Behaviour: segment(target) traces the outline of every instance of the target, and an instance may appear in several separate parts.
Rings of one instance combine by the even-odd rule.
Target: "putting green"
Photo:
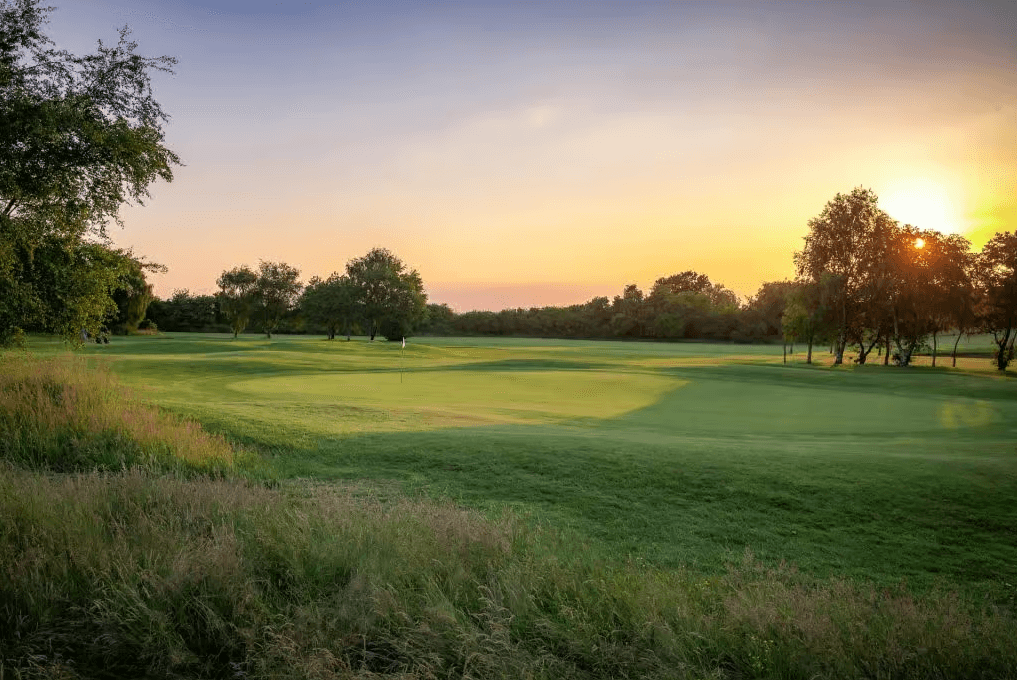
[[[341,372],[292,375],[250,379],[231,383],[227,388],[250,397],[263,397],[277,401],[318,403],[327,402],[356,407],[379,408],[426,413],[430,424],[436,424],[433,415],[445,413],[448,417],[446,424],[476,424],[480,422],[557,421],[579,418],[613,418],[650,405],[686,382],[669,377],[637,373],[602,371],[498,371],[438,370],[405,373],[401,378],[399,372]]]

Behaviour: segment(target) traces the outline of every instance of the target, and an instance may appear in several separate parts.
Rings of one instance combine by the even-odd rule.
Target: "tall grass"
[[[255,457],[238,452],[221,437],[206,433],[195,423],[173,417],[143,403],[122,385],[104,367],[88,368],[84,360],[71,356],[37,359],[27,355],[10,353],[0,356],[0,457],[22,466],[59,471],[102,469],[117,470],[138,466],[154,470],[226,474],[257,465]]]
[[[0,659],[10,677],[507,678],[930,678],[1013,678],[1017,667],[1017,624],[1009,613],[983,608],[948,592],[914,597],[903,591],[881,591],[844,581],[814,583],[789,570],[767,571],[748,558],[717,579],[657,570],[636,563],[610,564],[586,560],[577,544],[509,514],[494,520],[447,503],[407,500],[384,501],[350,488],[291,486],[273,489],[236,480],[159,478],[138,469],[117,474],[42,475],[3,464],[0,473]]]

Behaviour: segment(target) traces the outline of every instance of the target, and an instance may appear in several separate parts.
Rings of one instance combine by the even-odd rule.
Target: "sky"
[[[999,1],[888,0],[859,2],[518,0],[510,2],[458,0],[295,2],[168,0],[53,0],[49,33],[58,46],[79,53],[93,51],[97,39],[114,42],[118,28],[129,24],[142,55],[177,57],[175,73],[153,77],[155,96],[169,114],[165,143],[183,159],[172,183],[155,183],[146,205],[123,208],[124,229],[112,228],[114,242],[169,268],[154,278],[157,294],[167,298],[175,288],[210,294],[222,270],[267,259],[297,266],[304,277],[326,276],[375,247],[386,247],[421,274],[430,300],[459,311],[573,304],[601,295],[613,297],[631,282],[648,291],[655,279],[693,268],[747,298],[764,282],[794,277],[792,254],[827,201],[858,186],[872,187],[891,216],[919,227],[964,234],[978,247],[995,233],[1017,228],[1017,4]]]

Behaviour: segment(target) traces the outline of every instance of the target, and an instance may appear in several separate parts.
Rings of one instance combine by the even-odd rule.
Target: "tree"
[[[169,71],[176,60],[168,57],[148,58],[138,55],[125,26],[115,47],[99,43],[95,53],[79,57],[55,48],[42,29],[52,8],[39,7],[38,0],[0,0],[0,161],[0,343],[11,338],[19,326],[30,326],[78,338],[82,327],[95,331],[112,307],[110,278],[119,274],[103,270],[111,256],[84,238],[88,234],[103,240],[109,220],[118,221],[119,206],[133,200],[141,205],[155,179],[172,180],[171,165],[179,165],[179,158],[163,145],[162,124],[168,119],[152,95],[150,80],[152,71]],[[46,285],[62,285],[60,289],[47,289]]]
[[[636,284],[629,284],[624,288],[622,296],[615,296],[612,303],[612,315],[610,323],[613,333],[618,336],[632,336],[641,337],[644,332],[645,311],[643,294]]]
[[[878,208],[878,198],[872,190],[857,187],[848,194],[838,194],[826,204],[821,214],[808,222],[809,230],[803,250],[795,253],[794,258],[799,279],[818,283],[824,273],[835,275],[840,283],[836,298],[831,301],[836,329],[835,350],[835,364],[841,364],[852,324],[861,324],[861,311],[885,304],[890,286],[888,252],[889,236],[896,223],[883,211]]]
[[[658,279],[651,290],[649,298],[651,302],[655,299],[684,292],[699,293],[705,295],[715,307],[733,309],[739,308],[738,297],[734,292],[729,290],[721,284],[713,284],[707,275],[700,274],[692,270],[688,270],[668,277]]]
[[[323,280],[318,277],[312,278],[305,289],[299,303],[300,308],[309,322],[322,326],[326,329],[328,339],[333,340],[340,329],[344,327],[348,342],[352,331],[352,326],[361,305],[359,291],[348,276],[333,273],[328,279]]]
[[[217,280],[217,284],[220,290],[216,293],[221,310],[229,322],[235,339],[247,326],[254,310],[257,299],[259,280],[259,276],[245,265],[223,272]]]
[[[299,280],[299,270],[284,263],[260,261],[255,292],[255,299],[262,323],[262,327],[268,338],[271,339],[271,333],[277,327],[282,316],[294,306],[301,293],[302,286]]]
[[[832,303],[839,300],[841,292],[841,282],[835,275],[823,274],[818,282],[808,281],[794,283],[787,292],[784,312],[781,318],[784,341],[802,340],[807,344],[807,356],[806,363],[811,364],[813,346],[816,341],[822,339],[830,329],[832,318]]]
[[[404,263],[387,249],[375,248],[362,257],[351,260],[346,267],[347,276],[359,292],[360,316],[366,322],[371,342],[385,322],[385,335],[391,339],[407,334],[423,317],[426,307],[426,297],[420,275],[415,269],[407,271]]]
[[[83,330],[95,335],[105,326],[109,318],[117,313],[117,305],[112,295],[130,273],[130,259],[123,254],[100,243],[85,242],[73,238],[52,235],[40,240],[32,250],[30,260],[15,256],[0,266],[0,292],[0,342],[7,344],[17,336],[19,329],[53,332],[78,341]],[[0,241],[0,249],[7,250],[12,244]]]
[[[1005,371],[1014,357],[1015,340],[1017,340],[1017,232],[997,233],[984,247],[977,259],[976,275],[980,294],[980,317],[982,330],[993,335],[996,348],[994,360],[999,371]]]
[[[193,295],[188,289],[175,289],[168,300],[154,299],[149,306],[148,317],[163,331],[197,332],[208,331],[216,328],[219,303],[218,298],[212,295]]]
[[[112,299],[116,306],[116,313],[107,321],[115,333],[127,334],[136,331],[145,318],[150,303],[155,299],[153,287],[148,281],[145,275],[145,271],[166,272],[166,267],[156,263],[145,262],[143,259],[134,257],[130,251],[113,251],[120,253],[124,259],[119,283],[112,292]]]
[[[380,331],[385,338],[392,341],[410,336],[417,324],[422,321],[426,312],[426,298],[421,277],[416,270],[402,272],[398,277],[399,285],[393,294],[389,309],[380,326]]]
[[[966,260],[966,279],[963,285],[952,289],[950,296],[944,303],[946,316],[949,321],[946,327],[957,331],[951,355],[952,361],[952,367],[956,367],[957,349],[960,341],[963,336],[978,328],[979,321],[978,312],[978,291],[975,281],[976,264],[978,260],[976,256],[969,254]]]
[[[933,339],[933,361],[935,357],[937,334],[951,325],[959,316],[950,309],[955,305],[965,305],[964,299],[970,289],[969,274],[969,242],[961,236],[942,234],[933,230],[921,230],[909,225],[894,228],[890,238],[890,271],[893,284],[889,298],[890,302],[893,341],[896,346],[896,361],[903,366],[909,365],[915,350],[929,338]]]
[[[788,296],[796,286],[792,281],[784,281],[764,282],[760,287],[755,296],[748,301],[747,309],[756,312],[764,325],[764,335],[780,335],[783,327],[782,320],[788,300]]]
[[[455,312],[446,304],[427,303],[426,310],[421,331],[426,334],[437,335],[451,335],[454,331],[454,323],[456,316]]]

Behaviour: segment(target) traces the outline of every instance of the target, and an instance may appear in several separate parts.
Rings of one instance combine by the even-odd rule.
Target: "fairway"
[[[282,477],[358,481],[392,492],[446,497],[496,513],[508,507],[574,535],[594,554],[713,574],[748,550],[766,564],[790,563],[813,577],[844,576],[886,584],[906,582],[917,588],[945,586],[989,594],[998,601],[1012,601],[1017,581],[1017,391],[1013,378],[995,375],[985,359],[963,359],[958,370],[921,367],[845,366],[782,364],[780,346],[437,338],[414,338],[403,351],[395,343],[331,342],[312,337],[259,338],[177,334],[157,337],[116,338],[110,346],[86,346],[81,353],[109,363],[120,377],[162,408],[190,417],[265,456]],[[41,354],[62,351],[59,345],[38,340],[33,349]],[[816,352],[820,364],[830,363],[826,352]]]

